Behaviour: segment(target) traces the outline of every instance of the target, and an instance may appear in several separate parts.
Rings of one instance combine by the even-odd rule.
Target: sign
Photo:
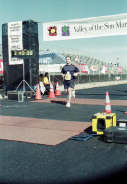
[[[122,67],[118,67],[117,70],[117,71],[119,74],[122,73]]]
[[[122,35],[126,35],[127,33],[127,14],[117,14],[119,15],[104,16],[98,17],[86,18],[71,20],[59,21],[55,22],[51,22],[43,23],[43,40],[46,41],[62,40],[75,39],[85,38],[98,37],[105,36]]]
[[[93,72],[98,70],[98,66],[96,65],[92,65],[90,69],[93,71]]]
[[[46,72],[53,73],[51,72],[55,72],[58,73],[56,72],[60,73],[62,69],[62,67],[66,64],[50,64],[48,65],[43,64],[39,65],[39,72],[41,73]]]
[[[3,68],[3,61],[4,60],[0,59],[0,75],[3,75],[3,71],[4,73]]]
[[[88,65],[85,64],[81,64],[81,72],[84,73],[89,74],[89,70]]]
[[[12,54],[11,51],[18,50],[23,50],[23,45],[22,30],[22,22],[20,21],[16,22],[12,22],[8,23],[8,45],[9,61],[9,65],[23,64],[23,59],[17,58],[12,58]]]
[[[29,50],[26,49],[22,50],[17,50],[11,51],[12,55],[12,57],[21,58],[25,59],[28,58],[28,59],[32,57],[34,57],[34,53],[33,50]]]
[[[102,68],[101,73],[104,74],[108,72],[108,67],[105,65],[103,65]]]

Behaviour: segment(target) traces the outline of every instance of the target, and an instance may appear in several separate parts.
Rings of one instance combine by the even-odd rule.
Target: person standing
[[[64,83],[63,81],[65,92],[66,90],[67,96],[67,100],[66,107],[70,108],[71,104],[71,98],[74,97],[75,99],[75,89],[74,91],[75,84],[75,80],[79,72],[79,69],[75,66],[72,64],[71,58],[70,56],[66,56],[66,65],[64,66],[63,67],[61,71],[61,72],[63,75]]]
[[[43,83],[43,76],[44,78],[43,74],[40,74],[39,78],[39,82],[40,86],[41,96],[43,93],[43,96],[46,90]]]
[[[46,90],[47,96],[49,94],[50,90],[50,85],[49,76],[48,72],[46,72],[42,80],[43,83],[45,88],[46,88]]]
[[[43,76],[44,78],[43,74],[40,74],[39,78],[39,82],[43,82]]]

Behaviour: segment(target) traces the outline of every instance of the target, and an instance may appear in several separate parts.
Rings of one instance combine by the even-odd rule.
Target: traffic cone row
[[[105,111],[106,114],[110,114],[112,111],[111,110],[111,106],[110,101],[109,94],[110,93],[106,92],[106,98]]]
[[[56,93],[54,93],[54,89],[52,83],[50,83],[50,90],[48,98],[55,98],[55,95],[58,96],[62,95],[61,94],[58,83],[57,81],[56,86]],[[112,112],[111,110],[111,106],[110,101],[109,94],[110,93],[106,92],[106,98],[105,109],[105,113],[108,114]],[[36,100],[41,100],[42,98],[41,91],[40,90],[40,86],[38,83],[37,85],[35,97]]]
[[[61,96],[61,92],[60,91],[58,81],[56,84],[56,91],[54,94],[54,89],[52,83],[50,83],[50,90],[48,98],[55,98],[55,94],[57,96]],[[37,85],[35,97],[35,100],[41,100],[42,98],[40,87],[40,86],[38,83]]]
[[[59,87],[58,81],[56,84],[56,91],[54,94],[54,89],[52,83],[50,83],[50,92],[48,98],[55,98],[55,95],[58,96],[62,95],[61,94]],[[106,92],[106,98],[105,109],[105,113],[108,114],[112,113],[110,101],[109,94],[110,93]],[[38,83],[37,85],[35,97],[35,100],[41,100],[42,98],[41,91],[40,90],[40,86]],[[127,114],[127,112],[125,112],[123,113]]]
[[[50,90],[48,98],[55,98],[55,95],[58,96],[62,95],[61,94],[58,83],[57,81],[56,86],[56,93],[54,93],[54,89],[52,83],[50,83]],[[110,100],[109,95],[108,91],[107,93],[106,91],[106,98],[105,109],[105,113],[108,114],[112,113],[111,108]],[[40,90],[40,86],[38,83],[37,85],[35,97],[35,100],[41,100],[42,98],[41,91]]]

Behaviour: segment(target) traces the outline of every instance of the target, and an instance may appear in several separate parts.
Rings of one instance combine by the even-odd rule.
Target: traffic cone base
[[[105,113],[108,114],[112,113],[111,110],[106,110]]]
[[[37,87],[35,96],[35,100],[41,100],[42,98],[42,97],[39,84],[37,84]]]

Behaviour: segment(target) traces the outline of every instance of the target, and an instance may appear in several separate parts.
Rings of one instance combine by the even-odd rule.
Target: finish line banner
[[[118,14],[120,15],[116,15],[97,17],[81,19],[69,20],[65,21],[61,21],[53,22],[43,23],[43,40],[46,41],[63,40],[76,39],[85,38],[98,37],[105,36],[122,35],[126,35],[127,33],[127,14]]]

